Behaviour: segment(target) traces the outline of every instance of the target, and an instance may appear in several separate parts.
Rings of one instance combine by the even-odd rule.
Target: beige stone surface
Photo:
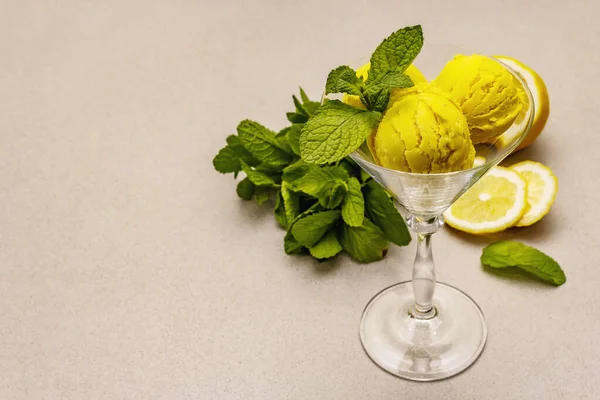
[[[4,1],[0,10],[0,399],[226,399],[600,399],[599,202],[600,49],[599,6],[598,1],[235,1]],[[409,278],[414,248],[393,248],[384,261],[362,266],[344,257],[324,265],[282,253],[282,234],[267,208],[237,200],[233,178],[215,173],[210,162],[240,119],[253,118],[277,130],[285,125],[284,112],[290,111],[291,96],[300,84],[316,97],[330,68],[369,53],[384,37],[401,26],[422,23],[427,40],[458,44],[486,53],[511,55],[535,67],[547,82],[553,105],[549,122],[540,140],[521,156],[550,164],[560,179],[560,193],[550,215],[534,227],[509,234],[552,254],[566,270],[568,282],[558,289],[534,282],[505,280],[482,271],[477,257],[487,241],[443,230],[434,240],[439,279],[456,285],[476,299],[488,317],[490,336],[481,360],[463,374],[441,382],[422,384],[397,379],[376,368],[362,352],[356,328],[365,303],[381,288]]]

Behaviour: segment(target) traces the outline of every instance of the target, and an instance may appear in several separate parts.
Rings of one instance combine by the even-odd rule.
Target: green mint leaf
[[[347,157],[341,161],[338,165],[344,169],[348,174],[350,176],[356,176],[358,173],[359,167],[348,157]]]
[[[283,147],[276,137],[274,132],[255,122],[248,120],[244,120],[238,125],[237,129],[239,138],[246,149],[259,161],[273,165],[288,165],[292,159],[292,155],[285,151]]]
[[[294,255],[303,254],[305,250],[305,247],[299,243],[298,242],[294,237],[290,231],[288,231],[284,238],[284,250],[286,254],[290,255]]]
[[[290,183],[293,188],[296,182],[304,177],[313,167],[312,165],[308,164],[301,160],[298,161],[290,165],[283,170],[282,179],[284,181]]]
[[[534,248],[518,242],[510,241],[500,241],[487,246],[483,249],[483,253],[481,257],[481,263],[491,268],[501,268],[514,267],[519,268],[539,278],[556,286],[560,286],[566,282],[566,277],[564,272],[556,261],[542,252]]]
[[[226,138],[227,144],[228,142],[228,147],[232,148],[237,157],[253,167],[261,162],[254,157],[253,157],[251,153],[245,148],[241,140],[238,136],[234,135],[230,135]]]
[[[220,150],[218,154],[214,157],[213,161],[213,165],[216,170],[221,173],[231,173],[240,172],[241,168],[240,160],[239,159],[232,148],[227,146]]]
[[[374,81],[381,76],[391,71],[404,72],[408,66],[412,63],[422,48],[423,42],[423,38],[422,29],[420,25],[407,27],[394,32],[379,45],[371,56],[371,65],[367,82]]]
[[[343,249],[346,251],[355,259],[362,262],[370,262],[382,259],[388,247],[388,243],[380,229],[365,217],[362,225],[358,227],[352,227],[342,223],[339,235]]]
[[[274,165],[267,163],[261,163],[256,166],[253,168],[257,171],[272,176],[281,174],[285,166],[279,165]]]
[[[382,75],[378,78],[370,82],[367,86],[364,93],[366,97],[370,97],[379,92],[385,89],[408,88],[414,85],[410,77],[402,73],[394,71],[390,71]]]
[[[304,126],[300,139],[300,151],[302,159],[308,163],[321,164],[334,163],[344,158],[358,148],[369,134],[374,130],[381,119],[381,113],[358,109],[343,103],[337,99],[327,102],[320,107]]]
[[[278,140],[279,139],[282,137],[288,136],[287,135],[291,127],[286,127],[279,131],[275,136]]]
[[[342,167],[336,166],[319,167],[302,163],[298,163],[285,169],[282,176],[282,180],[288,183],[290,188],[295,191],[299,191],[318,199],[320,204],[324,207],[329,208],[334,208],[338,206],[342,200],[347,190],[345,182],[348,178],[348,174]]]
[[[318,202],[312,205],[307,209],[301,213],[292,221],[292,225],[294,224],[301,219],[306,217],[307,216],[314,214],[318,212],[324,211],[324,210]]]
[[[294,124],[303,124],[308,121],[309,118],[307,116],[293,112],[289,112],[285,114],[288,120],[288,121]]]
[[[296,113],[302,115],[303,115],[308,118],[310,115],[305,109],[303,105],[294,94],[292,97],[296,109]]]
[[[300,202],[300,194],[296,193],[291,190],[286,182],[282,182],[281,189],[281,194],[286,217],[290,225],[300,214],[301,205]]]
[[[346,183],[342,181],[336,181],[331,188],[328,195],[323,196],[319,198],[319,203],[326,208],[331,209],[337,208],[342,202],[348,190],[348,187]]]
[[[355,227],[362,225],[364,216],[364,199],[361,190],[361,184],[356,178],[352,177],[348,181],[348,190],[342,203],[342,208],[341,210],[343,219],[346,224],[350,226]]]
[[[335,225],[341,214],[339,210],[333,210],[329,211],[325,211],[312,214],[300,219],[292,225],[291,231],[295,239],[301,244],[309,248],[315,245],[327,231]]]
[[[220,150],[216,157],[213,160],[213,165],[218,172],[225,173],[238,173],[241,169],[240,159],[251,165],[257,165],[259,162],[246,150],[238,137],[234,135],[231,135],[226,138],[228,145]]]
[[[329,73],[326,83],[325,90],[325,94],[336,93],[345,93],[359,96],[363,94],[361,88],[363,83],[362,79],[357,77],[356,71],[348,66],[340,66]]]
[[[312,101],[310,100],[305,92],[302,87],[299,87],[300,93],[301,98],[303,103],[308,103]]]
[[[360,179],[362,183],[366,183],[371,179],[372,179],[371,175],[370,175],[365,171],[361,168],[360,171]]]
[[[312,116],[320,106],[321,104],[322,103],[311,101],[308,102],[303,104],[304,109],[308,112],[310,116]]]
[[[246,174],[248,178],[254,185],[258,186],[274,188],[280,187],[272,178],[265,174],[254,169],[247,164],[241,160],[242,171]]]
[[[328,233],[323,236],[315,245],[309,248],[310,254],[314,257],[318,259],[325,259],[333,257],[342,251],[342,247],[338,240],[337,235],[335,229],[331,229]]]
[[[404,246],[410,243],[411,237],[404,219],[398,211],[388,193],[374,180],[370,180],[363,188],[363,193],[368,217],[382,230],[387,240],[394,243],[399,246]]]
[[[254,193],[255,187],[255,185],[247,178],[246,178],[241,181],[238,184],[236,189],[237,195],[241,198],[245,200],[251,200]]]
[[[289,154],[294,154],[294,152],[290,145],[288,135],[286,134],[287,135],[283,136],[277,138],[279,145],[279,147]]]
[[[388,106],[390,95],[390,90],[386,89],[384,89],[375,96],[371,101],[373,102],[371,106],[372,110],[380,112],[382,112],[386,110]]]
[[[302,125],[298,124],[293,124],[289,129],[287,135],[288,143],[293,153],[300,157],[300,137],[302,130]]]
[[[367,86],[364,92],[367,103],[371,105],[373,110],[383,112],[387,107],[391,89],[412,87],[413,83],[410,77],[400,72],[390,71],[371,81]]]
[[[287,218],[285,210],[284,203],[281,190],[276,193],[276,198],[274,210],[274,214],[277,221],[281,227],[287,230],[289,226],[289,221]]]
[[[254,198],[257,203],[257,204],[261,205],[268,201],[270,197],[270,194],[274,191],[270,188],[264,187],[256,187],[254,193]]]

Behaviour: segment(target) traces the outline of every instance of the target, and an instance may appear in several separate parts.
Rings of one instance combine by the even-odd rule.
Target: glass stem
[[[420,319],[427,319],[435,316],[435,311],[432,305],[432,298],[434,293],[436,278],[431,246],[431,234],[418,234],[417,254],[414,263],[412,275],[412,283],[415,301],[413,316]]]
[[[417,252],[414,263],[412,275],[412,285],[414,294],[415,304],[411,313],[414,318],[421,319],[428,319],[433,318],[436,314],[436,310],[432,303],[433,294],[435,289],[436,279],[431,243],[431,236],[444,225],[442,217],[436,217],[425,219],[410,216],[408,219],[408,224],[417,234]]]

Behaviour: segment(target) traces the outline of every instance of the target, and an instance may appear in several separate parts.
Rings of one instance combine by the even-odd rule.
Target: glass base
[[[378,293],[368,304],[363,313],[360,326],[360,337],[364,349],[373,362],[386,371],[396,376],[413,381],[430,381],[444,379],[460,373],[474,363],[483,350],[487,337],[487,328],[482,311],[470,297],[454,287],[438,282],[435,287],[433,302],[437,313],[431,318],[426,320],[414,318],[411,313],[414,303],[412,284],[408,281],[391,286]]]

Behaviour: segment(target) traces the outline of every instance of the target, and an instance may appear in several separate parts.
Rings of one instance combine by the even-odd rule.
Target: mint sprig
[[[534,248],[518,242],[512,241],[500,241],[484,247],[481,261],[485,266],[496,269],[518,268],[556,286],[560,286],[566,282],[566,277],[564,272],[556,261],[542,252]]]
[[[381,113],[372,111],[362,110],[354,107],[337,100],[327,102],[320,107],[304,126],[300,139],[300,153],[303,161],[320,165],[337,162],[347,156],[358,148],[377,126],[381,119]]]
[[[256,122],[247,120],[241,122],[238,127],[238,134],[227,137],[227,146],[219,151],[212,163],[217,171],[236,175],[241,172],[247,176],[238,183],[236,191],[240,198],[247,200],[253,199],[260,204],[267,203],[269,199],[274,199],[274,215],[277,222],[286,232],[283,241],[284,252],[291,255],[309,254],[319,260],[331,258],[344,251],[357,260],[363,262],[379,260],[384,256],[391,240],[402,247],[410,242],[410,235],[403,236],[393,229],[403,232],[407,230],[404,221],[394,206],[391,197],[349,158],[342,159],[338,162],[321,165],[311,164],[300,158],[301,133],[306,124],[315,114],[319,104],[310,100],[301,88],[300,98],[293,96],[295,111],[286,114],[292,124],[276,133]],[[399,225],[392,229],[388,225],[390,220]],[[352,112],[370,113],[366,110],[352,109]],[[378,197],[371,193],[379,187]],[[385,210],[383,218],[381,209]]]
[[[390,71],[403,73],[414,60],[419,53],[423,45],[423,34],[421,25],[414,26],[403,28],[395,32],[385,39],[375,50],[370,59],[371,65],[367,82],[376,80]]]
[[[327,79],[325,89],[325,94],[338,93],[345,93],[358,96],[362,96],[362,93],[364,85],[363,80],[356,75],[356,71],[348,66],[340,66],[330,72]]]
[[[403,73],[419,53],[423,44],[422,28],[418,25],[401,29],[388,37],[377,47],[371,58],[371,67],[366,82],[357,77],[353,69],[344,65],[331,71],[327,79],[325,93],[344,93],[359,97],[366,109],[359,109],[336,100],[328,101],[321,105],[305,124],[300,137],[300,155],[306,162],[320,165],[338,162],[356,150],[377,127],[388,104],[391,90],[397,88],[405,88],[413,86],[413,81]]]

